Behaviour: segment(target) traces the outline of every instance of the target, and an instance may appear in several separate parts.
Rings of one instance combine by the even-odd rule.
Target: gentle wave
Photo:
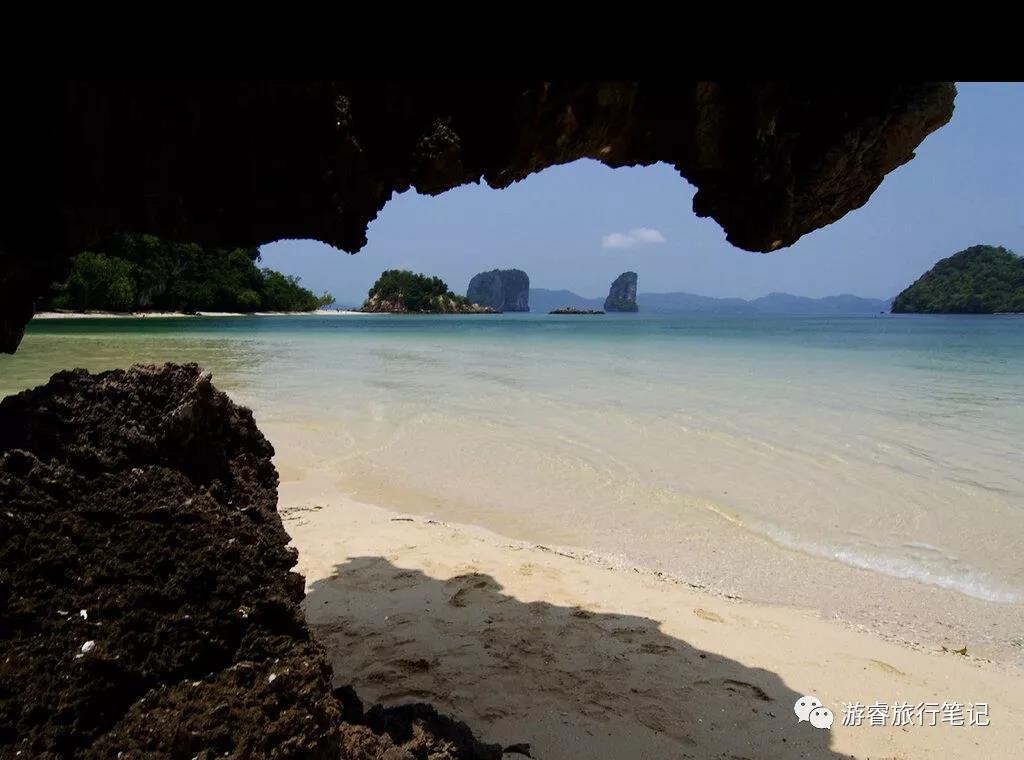
[[[975,571],[935,571],[922,564],[906,558],[888,558],[857,553],[849,549],[827,546],[798,539],[785,531],[764,526],[760,531],[774,542],[785,548],[836,561],[849,566],[901,579],[908,580],[959,592],[975,598],[998,603],[1016,604],[1024,602],[1024,590],[1012,588],[995,582],[986,574]],[[925,548],[936,551],[931,545],[920,543],[915,548]]]

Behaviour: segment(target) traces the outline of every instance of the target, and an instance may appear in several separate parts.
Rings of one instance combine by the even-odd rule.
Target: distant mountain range
[[[783,293],[774,293],[752,300],[736,298],[716,298],[681,292],[667,293],[641,293],[636,296],[640,312],[651,314],[671,314],[696,313],[736,315],[749,314],[857,314],[889,312],[892,300],[872,299],[846,294],[815,299]],[[568,290],[551,290],[532,287],[529,292],[529,305],[532,312],[544,313],[560,307],[569,306],[584,309],[601,309],[604,303],[602,298],[586,298]]]

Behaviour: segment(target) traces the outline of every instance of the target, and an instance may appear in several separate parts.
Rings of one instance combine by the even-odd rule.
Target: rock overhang
[[[716,219],[733,245],[760,253],[778,249],[864,205],[887,173],[912,159],[920,141],[951,118],[956,90],[951,82],[885,82],[515,81],[351,81],[307,82],[23,82],[12,86],[5,97],[0,146],[6,158],[2,203],[8,215],[0,231],[0,350],[13,353],[33,312],[33,301],[66,272],[71,257],[113,232],[142,232],[209,245],[253,246],[285,238],[313,238],[353,253],[366,243],[366,227],[394,194],[411,188],[430,195],[479,180],[500,189],[548,167],[590,157],[612,167],[668,163],[696,188],[693,212]]]

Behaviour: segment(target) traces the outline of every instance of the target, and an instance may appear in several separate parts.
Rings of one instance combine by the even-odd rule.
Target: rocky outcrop
[[[586,309],[575,307],[562,307],[550,311],[549,314],[558,315],[597,315],[606,313],[602,310],[592,309]]]
[[[1024,313],[1024,258],[1005,248],[986,245],[976,245],[938,261],[933,267],[895,297],[891,307],[892,313],[956,313],[969,314]]]
[[[471,279],[467,291],[467,298],[474,303],[487,306],[501,312],[529,312],[529,276],[520,269],[494,270],[477,274]]]
[[[480,179],[499,189],[552,165],[590,157],[613,167],[668,163],[697,188],[692,209],[721,223],[731,244],[763,252],[783,247],[865,203],[887,173],[910,160],[919,142],[951,118],[955,89],[951,83],[854,81],[781,82],[453,80],[296,82],[292,81],[39,81],[26,78],[8,83],[0,107],[0,148],[4,169],[0,197],[6,220],[0,231],[0,351],[15,351],[35,300],[66,275],[69,258],[117,231],[151,233],[174,241],[245,248],[281,238],[315,238],[351,252],[363,247],[368,224],[395,193],[411,188],[430,195]]]
[[[605,300],[604,307],[605,311],[620,312],[638,312],[638,305],[636,299],[638,274],[632,271],[623,273],[617,277],[610,287],[609,294]]]
[[[429,304],[424,309],[412,310],[402,301],[383,299],[373,295],[365,301],[359,311],[371,313],[386,313],[403,314],[407,313],[428,314],[491,314],[498,313],[494,308],[473,303],[465,303],[460,300],[444,296],[437,296],[431,299]]]
[[[83,369],[57,373],[47,385],[0,401],[0,730],[0,757],[135,757],[420,758],[501,758],[499,747],[477,743],[466,728],[423,707],[362,712],[331,693],[331,670],[324,652],[311,635],[299,606],[304,594],[303,578],[290,570],[297,560],[276,510],[278,476],[271,462],[273,449],[256,427],[251,412],[232,403],[195,365],[168,365],[89,375]]]

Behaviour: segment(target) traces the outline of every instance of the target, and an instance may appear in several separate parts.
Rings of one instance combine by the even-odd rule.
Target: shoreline
[[[263,428],[279,453],[275,461],[282,478],[282,493],[303,493],[306,500],[330,505],[356,500],[423,519],[465,526],[476,525],[508,540],[545,546],[622,571],[670,580],[708,595],[771,606],[800,608],[844,629],[865,633],[903,648],[927,652],[956,651],[967,647],[970,658],[1020,673],[1024,671],[1024,604],[989,600],[914,578],[896,576],[782,544],[726,515],[711,513],[682,533],[674,532],[672,556],[663,555],[664,545],[656,542],[616,547],[584,527],[522,521],[515,513],[478,511],[473,505],[439,500],[436,494],[407,492],[402,489],[347,479],[342,483],[332,474],[293,457],[304,448],[293,432],[270,423]],[[647,526],[654,533],[672,528],[660,523]]]
[[[1024,717],[1024,697],[1010,668],[970,656],[906,646],[825,618],[812,609],[746,601],[588,552],[509,539],[483,528],[392,511],[325,492],[315,480],[282,482],[279,509],[307,583],[306,616],[333,659],[336,685],[351,684],[366,698],[388,704],[425,700],[467,722],[487,741],[531,743],[535,757],[673,757],[698,748],[697,756],[772,752],[772,756],[839,757],[828,751],[858,756],[1016,756],[1024,747],[1017,729]],[[993,719],[989,727],[842,725],[843,702],[989,702]],[[794,717],[791,696],[814,693],[837,716],[832,730],[817,732]]]
[[[253,312],[249,313],[235,312],[223,312],[201,311],[193,313],[176,311],[168,312],[117,312],[95,311],[73,312],[57,311],[39,312],[34,315],[33,319],[47,320],[64,319],[123,319],[201,317],[239,317],[262,316],[340,316],[361,315],[365,312],[345,310],[320,309],[315,311],[297,312]]]

